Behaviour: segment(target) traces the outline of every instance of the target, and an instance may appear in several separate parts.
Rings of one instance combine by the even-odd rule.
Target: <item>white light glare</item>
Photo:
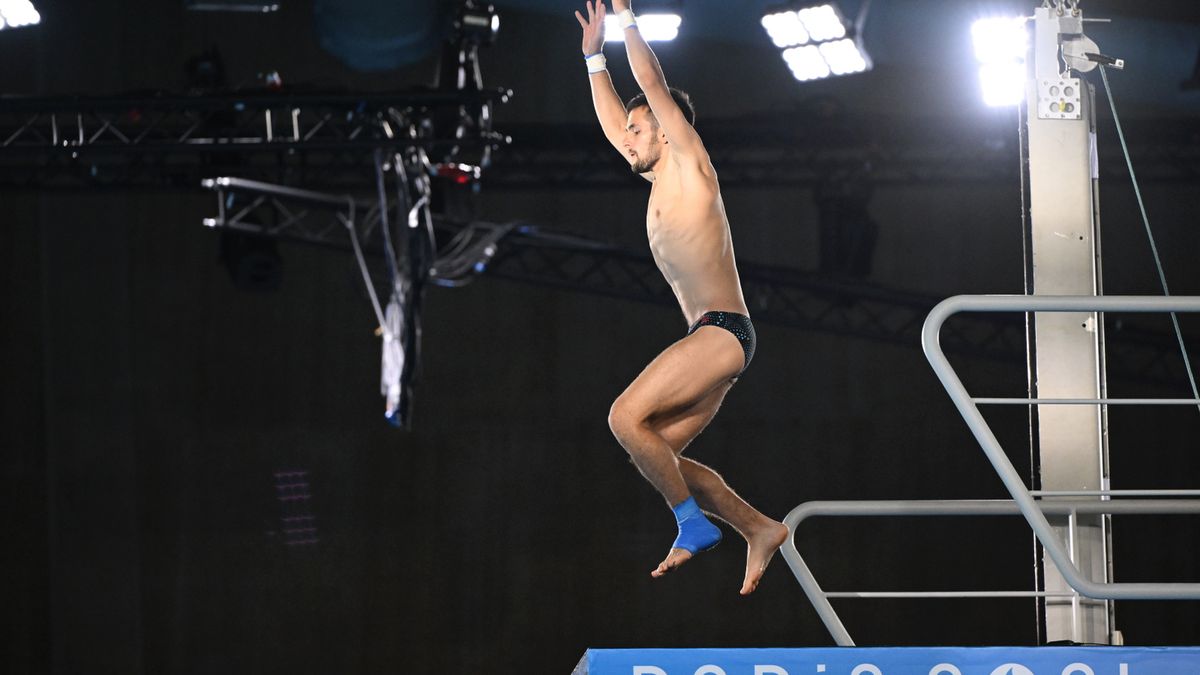
[[[846,28],[843,24],[839,15],[832,5],[826,4],[821,6],[807,8],[799,10],[798,17],[811,37],[813,41],[823,41],[841,38],[846,35]]]
[[[976,21],[971,30],[977,60],[981,63],[1004,63],[1025,60],[1028,42],[1025,18],[990,18]]]
[[[636,16],[637,28],[647,42],[662,41],[669,41],[676,38],[681,24],[681,17],[676,14],[645,14]],[[624,42],[624,35],[625,31],[620,28],[618,17],[614,15],[606,15],[605,20],[605,42]]]
[[[1024,97],[1026,72],[1025,61],[1028,45],[1027,19],[1019,18],[993,18],[978,20],[972,26],[971,31],[976,57],[980,64],[980,82],[984,103],[989,106],[997,107],[1018,105]]]
[[[842,75],[867,71],[868,64],[864,54],[860,52],[854,41],[849,39],[843,39],[838,41],[822,43],[819,47],[820,52],[834,75]]]
[[[989,106],[996,107],[1018,105],[1024,97],[1025,78],[1026,74],[1024,64],[1004,63],[1000,64],[983,64],[980,69],[980,79],[984,103]]]
[[[783,57],[796,79],[800,81],[806,81],[828,77],[831,71],[828,65],[815,44],[801,47],[794,47],[787,49],[782,52]]]
[[[16,28],[40,23],[40,15],[29,0],[0,0],[0,29],[9,28]]]
[[[806,44],[811,38],[801,22],[797,12],[788,10],[765,15],[760,21],[776,47],[783,48]]]

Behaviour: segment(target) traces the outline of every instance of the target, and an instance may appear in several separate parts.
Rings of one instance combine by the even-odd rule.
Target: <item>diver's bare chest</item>
[[[682,194],[677,191],[659,190],[656,185],[656,189],[652,192],[647,209],[647,230],[652,235],[656,230],[671,229],[680,225],[688,218],[688,209],[682,200]]]

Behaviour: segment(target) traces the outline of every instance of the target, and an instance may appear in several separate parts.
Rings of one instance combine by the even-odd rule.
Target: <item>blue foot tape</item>
[[[709,550],[717,545],[722,537],[721,530],[711,523],[698,506],[693,497],[688,499],[673,507],[678,527],[678,535],[671,547],[685,549],[694,555],[698,552]]]

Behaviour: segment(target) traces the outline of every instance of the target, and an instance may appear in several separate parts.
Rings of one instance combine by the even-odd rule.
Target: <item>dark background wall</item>
[[[26,673],[395,672],[567,672],[586,647],[826,645],[831,641],[780,559],[751,598],[738,597],[744,550],[732,540],[664,581],[648,577],[673,535],[669,513],[612,440],[604,419],[611,401],[646,362],[685,328],[675,309],[483,278],[467,288],[429,292],[413,431],[400,433],[383,424],[373,319],[352,258],[340,252],[284,244],[285,282],[277,293],[236,291],[218,260],[218,235],[198,225],[213,207],[206,193],[131,191],[0,193],[1,443],[4,464],[6,671]],[[813,499],[996,498],[1005,494],[915,346],[891,346],[762,324],[756,362],[690,454],[719,469],[744,496],[774,517]],[[43,94],[183,88],[182,62],[211,43],[219,44],[237,83],[273,67],[292,80],[378,91],[430,81],[433,60],[374,76],[350,72],[315,45],[309,9],[290,2],[277,16],[190,15],[174,3],[131,2],[50,7],[43,27],[0,34],[0,91]],[[934,294],[1021,292],[1021,244],[1017,185],[881,187],[871,204],[881,229],[870,282]],[[1021,523],[811,522],[799,543],[827,589],[1026,588],[1030,582],[1030,535]],[[880,64],[872,75],[800,87],[763,46],[706,40],[659,49],[667,76],[696,95],[703,113],[718,117],[789,105],[817,94],[890,104],[907,89],[932,92],[939,73]],[[485,79],[518,91],[497,124],[589,119],[590,103],[577,55],[577,27],[564,4],[563,17],[509,10],[498,43],[485,54]],[[1035,641],[1032,603],[1004,600],[989,603],[870,601],[838,604],[853,635],[867,644],[1026,644]],[[519,219],[641,247],[644,188],[633,181],[620,189],[482,192],[479,211],[489,220]],[[802,189],[738,188],[724,194],[740,260],[815,269],[819,239],[812,195]],[[1198,475],[1195,410],[1113,414],[1114,487],[1194,487]],[[1120,580],[1194,580],[1198,529],[1193,519],[1117,520],[1117,573]],[[1103,194],[1107,291],[1154,294],[1155,278],[1128,184],[1112,183]],[[1195,293],[1199,190],[1189,183],[1146,187],[1174,292]],[[1121,603],[1117,621],[1132,644],[1195,644],[1200,616],[1196,603]],[[305,470],[319,543],[287,546],[276,473]],[[1021,365],[960,361],[968,386],[1002,396],[1022,390]],[[994,418],[1015,462],[1027,457],[1022,414]]]

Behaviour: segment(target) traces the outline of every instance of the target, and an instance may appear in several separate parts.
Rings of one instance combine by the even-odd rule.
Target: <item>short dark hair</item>
[[[689,124],[694,126],[695,118],[695,108],[689,94],[672,86],[669,90],[672,99],[683,113]],[[628,113],[637,108],[645,106],[649,107],[645,93],[640,93],[628,101],[625,105],[626,112]],[[654,117],[653,122],[657,129],[658,121]]]

